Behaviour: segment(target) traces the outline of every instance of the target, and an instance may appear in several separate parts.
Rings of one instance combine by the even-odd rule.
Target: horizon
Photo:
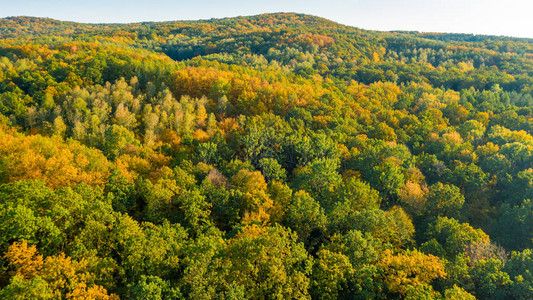
[[[407,0],[403,1],[385,0],[332,0],[326,4],[315,0],[302,0],[286,1],[274,0],[268,3],[238,0],[232,0],[222,3],[212,0],[201,0],[193,3],[180,1],[161,0],[155,3],[144,0],[129,1],[121,0],[110,1],[98,0],[87,3],[77,0],[69,1],[57,0],[43,1],[29,0],[16,2],[0,1],[3,7],[1,18],[23,16],[44,18],[90,24],[122,24],[148,22],[193,21],[229,18],[276,13],[293,13],[311,15],[327,19],[345,25],[367,30],[382,31],[414,31],[428,33],[451,33],[510,37],[519,38],[533,38],[533,19],[528,16],[528,12],[533,10],[533,4],[525,0],[510,0],[505,3],[494,0],[483,1],[475,0],[464,3],[459,0],[439,1]]]
[[[369,29],[342,23],[322,16],[305,13],[295,12],[270,12],[268,13],[263,13],[248,15],[241,15],[225,17],[214,17],[210,18],[188,19],[162,20],[157,21],[144,20],[129,22],[83,22],[70,20],[56,19],[58,18],[40,16],[24,15],[10,16],[0,17],[0,19],[17,18],[27,18],[48,19],[63,22],[71,22],[79,24],[96,25],[126,25],[130,24],[153,23],[178,22],[198,22],[214,20],[219,20],[243,17],[251,17],[264,15],[287,14],[305,15],[325,19],[341,25],[356,28],[362,30],[380,32],[398,32],[405,33],[410,32],[428,34],[456,34],[465,35],[484,36],[505,37],[519,39],[533,39],[533,37],[514,36],[508,35],[503,35],[479,33],[457,32],[431,31],[412,30],[406,29],[393,29],[389,30]]]

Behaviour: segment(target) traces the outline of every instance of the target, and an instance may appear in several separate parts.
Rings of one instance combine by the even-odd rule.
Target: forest
[[[0,299],[6,299],[463,299],[533,299],[533,39],[460,34],[370,31],[346,26],[308,14],[279,13],[236,18],[132,24],[86,24],[31,17],[0,18]]]

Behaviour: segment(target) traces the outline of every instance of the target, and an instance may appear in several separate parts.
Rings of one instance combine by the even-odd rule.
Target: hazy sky
[[[25,15],[30,16],[49,17],[61,20],[96,23],[177,20],[205,19],[275,12],[294,12],[311,14],[327,18],[341,23],[366,29],[385,30],[412,30],[438,32],[449,32],[504,35],[533,38],[533,0],[353,0],[284,0],[224,0],[220,1],[210,0],[151,0],[90,0],[86,1],[72,0],[0,0],[0,17]]]

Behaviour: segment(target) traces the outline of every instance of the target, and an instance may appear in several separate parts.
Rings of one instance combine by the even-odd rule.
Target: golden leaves
[[[38,252],[35,245],[29,246],[26,241],[12,243],[4,257],[9,263],[10,267],[14,269],[13,273],[29,281],[36,277],[41,278],[45,281],[48,289],[59,298],[70,299],[99,300],[115,300],[120,299],[115,294],[108,295],[107,290],[100,286],[92,284],[87,280],[87,261],[83,260],[79,261],[74,261],[63,253],[56,256],[50,256],[45,259]]]
[[[444,270],[444,265],[440,262],[438,257],[431,255],[427,255],[417,250],[407,250],[401,253],[396,254],[390,250],[385,250],[380,261],[377,265],[383,268],[383,278],[389,290],[393,293],[398,293],[402,295],[406,294],[409,286],[416,287],[421,285],[428,284],[435,279],[440,278],[445,278],[446,274]]]
[[[35,276],[38,271],[42,268],[43,264],[43,257],[37,253],[36,245],[28,246],[27,241],[22,242],[16,242],[11,245],[8,249],[9,250],[5,253],[4,257],[10,264],[15,270],[13,275],[19,275],[26,279],[28,279]]]
[[[92,185],[100,185],[104,184],[109,172],[107,159],[97,150],[88,148],[76,142],[72,141],[65,143],[57,137],[50,138],[37,135],[27,136],[10,132],[0,128],[0,158],[3,162],[4,174],[3,181],[8,182],[20,180],[44,179],[47,185],[53,188],[68,186],[82,182]]]

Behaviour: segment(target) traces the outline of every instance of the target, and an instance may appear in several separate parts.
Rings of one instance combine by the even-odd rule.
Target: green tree
[[[318,158],[309,163],[307,166],[295,171],[295,186],[299,189],[307,191],[316,199],[320,202],[325,201],[329,198],[335,187],[337,187],[341,182],[341,177],[337,170],[339,167],[339,161],[326,158]]]
[[[464,197],[461,193],[459,188],[451,184],[443,184],[439,182],[430,187],[427,197],[426,212],[427,216],[439,216],[444,217],[444,216],[452,218],[460,219],[461,213],[461,209],[465,201]]]
[[[136,139],[133,133],[124,127],[117,125],[113,125],[106,129],[105,134],[105,140],[104,151],[109,158],[113,159],[120,155],[125,149],[129,145],[135,146],[139,146],[140,144]]]
[[[313,231],[317,231],[320,232],[324,230],[327,222],[326,217],[323,210],[317,202],[307,193],[303,191],[298,191],[293,196],[289,207],[285,215],[283,224],[295,231],[298,234],[299,240],[309,244],[308,239]]]

